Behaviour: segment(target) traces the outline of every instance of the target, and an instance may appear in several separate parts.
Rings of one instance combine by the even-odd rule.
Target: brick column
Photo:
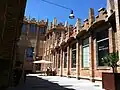
[[[97,51],[97,45],[96,41],[97,43],[96,38],[95,36],[93,39],[93,50],[94,52],[93,53],[94,63],[92,63],[94,68],[93,71],[94,69],[94,79],[95,77],[95,72],[97,69],[97,61],[98,63],[97,58],[97,54],[99,54],[95,51]]]
[[[70,49],[68,45],[67,50],[67,75],[70,75]]]
[[[65,51],[63,49],[63,64],[62,62],[63,67],[62,68],[64,73],[64,63],[65,55]]]
[[[113,31],[112,27],[108,29],[109,37],[109,53],[111,53],[115,50],[114,46],[115,48],[114,43],[114,39],[113,41],[114,38]]]
[[[50,55],[50,59],[49,59],[52,63],[52,52]],[[52,64],[50,64],[51,69],[52,68]]]
[[[60,76],[64,75],[63,74],[63,50],[61,48],[60,55]]]
[[[58,62],[59,56],[59,52],[57,50],[56,57],[56,70],[58,73]]]
[[[79,78],[80,76],[80,75],[82,67],[82,40],[80,40],[79,43],[79,64],[80,62],[79,71]]]
[[[54,62],[55,64],[55,54],[53,54],[52,58],[53,56],[53,63],[52,68],[56,68],[53,66],[55,66]]]
[[[53,57],[53,61],[52,68],[54,68],[55,56],[54,55],[56,54],[53,54],[52,57]]]
[[[119,40],[120,36],[120,16],[119,18],[120,13],[119,15],[120,9],[120,1],[118,0],[114,0],[115,4],[114,7],[115,5],[115,13],[116,23],[117,35],[117,39],[116,37],[117,41],[117,49],[119,53],[119,64],[120,62],[120,38]]]
[[[76,46],[76,71],[77,75],[76,73],[76,78],[79,78],[80,72],[79,68],[80,70],[80,58],[79,60],[80,55],[79,57],[80,53],[79,41],[77,41]]]
[[[69,61],[70,59],[69,64],[69,70],[71,75],[71,68],[72,64],[71,66],[72,60],[72,48],[70,46],[69,50],[70,48],[70,53],[69,57],[70,55]]]
[[[90,35],[89,40],[89,46],[90,50],[89,48],[90,52],[89,50],[90,62],[90,78],[92,82],[96,81],[94,79],[94,49],[93,51],[94,47],[92,35]]]
[[[54,59],[55,65],[55,70],[57,67],[57,51],[55,51],[55,61]]]

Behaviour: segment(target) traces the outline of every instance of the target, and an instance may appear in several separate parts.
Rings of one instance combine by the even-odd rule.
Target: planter
[[[106,90],[120,90],[120,73],[115,73],[103,72],[102,75],[102,87]]]

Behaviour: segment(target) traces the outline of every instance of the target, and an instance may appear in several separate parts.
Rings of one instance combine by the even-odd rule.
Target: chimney
[[[52,27],[52,22],[50,22],[50,30]]]
[[[68,27],[68,21],[66,21],[64,27]]]
[[[57,23],[57,19],[55,18],[54,17],[53,24],[53,28],[56,28]]]
[[[87,29],[89,25],[88,19],[85,19],[84,22],[84,29]]]
[[[47,26],[49,21],[47,17],[46,22]]]
[[[81,25],[81,19],[79,17],[76,22],[76,23],[75,27],[76,25],[77,34],[79,32]]]
[[[112,12],[113,10],[114,12],[114,7],[115,9],[114,4],[114,0],[107,0],[107,10],[108,16],[110,16]]]
[[[94,11],[94,10],[95,9],[91,8],[89,10],[89,25],[90,27],[95,20]]]

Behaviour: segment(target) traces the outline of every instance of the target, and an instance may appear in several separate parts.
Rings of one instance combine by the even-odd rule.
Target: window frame
[[[99,48],[98,44],[101,43],[105,42],[106,40],[107,42],[107,44],[108,46],[103,47],[106,48],[103,50],[108,50],[107,54],[109,54],[109,32],[108,29],[103,29],[105,30],[101,30],[101,31],[96,33],[96,63],[97,67],[107,67],[104,65],[100,65],[99,57],[99,53],[101,52],[98,52],[102,50],[103,49],[99,50]],[[104,38],[97,40],[97,34],[101,33],[102,32],[104,31],[107,32],[105,38]],[[103,45],[104,45],[105,44],[103,44]],[[104,57],[104,56],[103,55],[103,57]],[[104,64],[104,63],[103,62],[103,64]]]
[[[85,67],[84,64],[85,60],[83,60],[84,59],[83,56],[84,58],[83,54],[83,52],[84,54],[83,49],[87,47],[90,48],[89,45],[89,37],[87,37],[82,40],[82,69],[83,68],[90,68],[90,65],[90,63],[88,63],[89,65],[88,67]],[[85,39],[86,40],[88,40],[87,44],[84,44]],[[88,59],[89,57],[89,62],[90,62],[90,54],[87,56],[89,56]],[[90,53],[90,49],[89,52]]]
[[[72,43],[71,52],[71,57],[72,55],[71,60],[71,68],[76,68],[76,44],[75,42],[73,45]],[[73,53],[75,50],[75,66],[73,63]],[[74,45],[75,47],[73,47]]]

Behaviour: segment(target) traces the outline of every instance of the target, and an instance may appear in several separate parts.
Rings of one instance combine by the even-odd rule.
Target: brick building
[[[69,25],[67,21],[66,20],[65,24],[61,23],[57,23],[57,19],[55,17],[53,21],[53,22],[48,23],[48,20],[44,21],[45,20],[37,21],[33,18],[31,19],[27,18],[29,19],[24,18],[22,33],[22,35],[27,38],[26,39],[29,43],[27,47],[29,48],[33,48],[34,55],[33,56],[33,60],[39,60],[43,59],[45,60],[49,60],[53,62],[54,63],[50,64],[51,67],[56,69],[57,70],[57,74],[61,76],[65,76],[88,79],[92,81],[97,80],[102,80],[102,72],[112,72],[111,68],[107,66],[106,67],[102,61],[102,58],[109,53],[113,52],[114,51],[118,51],[120,54],[120,46],[119,35],[120,31],[119,26],[120,28],[119,19],[119,14],[120,10],[118,6],[120,6],[118,1],[113,2],[113,0],[107,0],[107,9],[103,8],[98,9],[98,14],[96,17],[94,14],[94,9],[90,8],[89,10],[89,14],[87,19],[85,19],[83,25],[81,24],[81,20],[77,19],[76,23],[73,27],[73,25]],[[33,70],[37,70],[43,69],[44,71],[44,65],[40,64],[38,64],[36,68],[36,65],[33,65]],[[27,68],[29,61],[26,57],[25,61],[26,67]],[[117,71],[120,71],[119,67]],[[37,67],[42,67],[40,68]]]
[[[25,54],[24,66],[25,70],[34,71],[34,68],[39,69],[40,65],[39,67],[39,64],[35,66],[33,64],[33,60],[41,60],[43,58],[44,48],[45,35],[48,22],[46,19],[46,21],[42,20],[40,21],[36,21],[35,18],[30,18],[32,19],[24,17],[22,29],[21,37],[25,38],[24,42],[21,42],[25,44],[24,46],[26,46],[25,52],[22,53]],[[28,42],[27,43],[27,44],[24,43]]]
[[[53,62],[53,64],[51,64],[52,68],[56,68],[57,72],[58,75],[65,76],[80,78],[85,78],[93,81],[96,80],[102,80],[102,72],[110,72],[112,71],[110,67],[104,65],[103,61],[102,63],[102,58],[109,53],[113,52],[114,51],[118,51],[120,54],[120,43],[119,39],[120,35],[120,24],[119,20],[120,14],[119,16],[120,8],[119,10],[120,2],[116,0],[116,1],[111,3],[112,0],[107,0],[107,11],[105,8],[101,8],[98,10],[98,14],[96,17],[94,14],[94,10],[91,8],[90,7],[88,19],[85,19],[83,25],[81,25],[81,23],[80,19],[77,19],[76,23],[74,26],[68,25],[68,22],[65,23],[65,25],[61,23],[57,24],[57,20],[58,19],[54,18],[53,23],[52,22],[48,29],[47,27],[45,46],[45,52],[43,58],[47,60],[49,60]],[[118,67],[118,71],[120,71],[119,69]]]

